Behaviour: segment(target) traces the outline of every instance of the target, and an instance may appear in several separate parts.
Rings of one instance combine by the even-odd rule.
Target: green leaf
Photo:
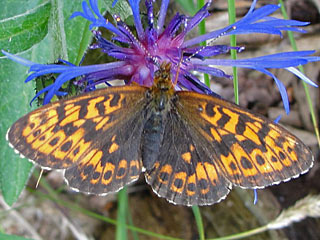
[[[66,39],[68,56],[67,60],[77,65],[79,64],[88,48],[88,47],[92,40],[93,36],[89,28],[89,22],[81,17],[77,17],[72,19],[69,19],[73,12],[78,11],[82,11],[81,1],[63,1],[64,3],[63,7],[64,21],[64,30],[66,34]]]
[[[31,8],[27,9],[22,13],[12,16],[10,10],[11,10],[10,6],[12,5],[9,1],[5,1],[5,2],[1,4],[3,8],[2,11],[2,17],[3,17],[0,21],[0,44],[1,48],[12,53],[17,53],[28,49],[35,44],[40,42],[47,34],[48,30],[48,22],[51,5],[48,1],[39,5],[34,6]],[[16,5],[25,5],[25,3],[20,1],[20,4]],[[8,5],[4,4],[8,3]],[[3,15],[8,14],[5,16]]]
[[[26,72],[26,67],[17,64],[7,59],[0,59],[0,93],[1,97],[0,106],[0,119],[1,117],[0,126],[0,179],[3,196],[8,205],[11,205],[15,202],[24,186],[29,174],[32,164],[25,159],[20,158],[8,145],[5,137],[7,130],[14,121],[19,117],[26,113],[30,109],[29,102],[32,97],[34,92],[32,84],[24,85],[21,76],[25,76]]]
[[[7,130],[16,120],[32,110],[29,105],[30,100],[32,99],[35,93],[35,85],[34,80],[24,85],[24,80],[27,76],[28,68],[10,60],[0,57],[0,94],[2,98],[0,105],[0,118],[1,116],[0,126],[0,182],[2,193],[7,204],[11,205],[16,201],[24,187],[29,176],[32,165],[25,159],[21,159],[7,144],[5,137]],[[44,15],[57,16],[61,11],[56,8],[66,7],[69,12],[62,15],[64,21],[57,21],[57,23],[46,28],[49,29],[47,36],[37,43],[33,42],[34,45],[21,56],[34,62],[43,63],[51,63],[55,61],[58,55],[64,55],[56,49],[56,46],[64,44],[67,48],[68,53],[74,51],[75,47],[80,45],[81,37],[76,37],[76,33],[82,36],[84,29],[84,20],[80,18],[69,26],[69,22],[66,24],[63,23],[69,21],[70,13],[81,8],[81,4],[78,1],[77,9],[75,7],[74,1],[70,1],[71,6],[67,3],[62,7],[60,0],[57,0],[53,8],[45,8],[50,12]],[[30,39],[26,38],[22,38],[17,44],[18,48],[12,48],[10,44],[9,49],[2,48],[11,52],[20,52],[27,46]],[[29,35],[34,34],[33,29],[26,28],[24,34]],[[8,0],[4,4],[4,9],[9,9],[13,7]],[[17,16],[11,16],[6,20],[14,19],[25,20]],[[68,38],[72,38],[72,43],[63,42]],[[60,36],[52,32],[59,28]],[[33,9],[39,9],[41,7],[33,6]],[[77,51],[73,58],[76,59],[78,53]],[[30,16],[25,12],[21,14]],[[0,30],[0,36],[4,32]],[[13,23],[19,25],[23,23]],[[49,5],[45,4],[42,7]],[[67,24],[68,28],[65,27]]]
[[[5,240],[33,240],[29,238],[26,238],[14,235],[9,235],[1,233],[0,234],[0,239]]]
[[[14,53],[20,53],[24,51],[23,55],[19,54],[22,57],[38,63],[53,63],[59,58],[63,58],[73,63],[78,64],[92,39],[92,35],[88,28],[89,25],[87,21],[80,17],[70,19],[71,14],[76,11],[82,11],[81,1],[65,1],[61,0],[41,1],[28,0],[24,1],[18,0],[6,0],[1,4],[0,18],[0,43],[1,49]],[[5,201],[11,206],[18,198],[28,179],[32,165],[26,159],[22,159],[10,149],[5,139],[6,132],[13,122],[32,110],[28,104],[35,94],[35,85],[34,81],[24,84],[24,80],[27,76],[27,68],[9,60],[4,57],[0,57],[0,91],[2,99],[0,105],[0,185]],[[124,1],[119,1],[114,9],[111,8],[112,1],[108,0],[103,3],[104,8],[125,17],[131,14],[130,6]]]
[[[177,2],[183,9],[184,10],[190,15],[192,16],[193,15],[197,12],[197,9],[193,0],[177,0]]]
[[[115,6],[113,7],[112,8],[112,4],[114,0],[104,0],[102,3],[102,5],[103,9],[99,8],[102,10],[106,9],[111,15],[115,14],[119,15],[122,20],[124,20],[133,14],[130,6],[126,0],[118,0]]]
[[[65,27],[66,37],[68,49],[68,60],[73,63],[78,65],[81,60],[83,56],[87,50],[89,45],[92,41],[93,35],[90,30],[89,26],[91,22],[87,21],[80,17],[78,17],[71,19],[70,18],[73,12],[78,11],[82,11],[82,5],[77,1],[69,1],[64,3],[63,8],[63,12],[65,19],[64,25]],[[123,0],[118,1],[114,8],[111,7],[113,0],[107,0],[103,1],[98,1],[100,8],[100,13],[106,10],[112,14],[119,14],[122,19],[126,19],[128,16],[133,15],[131,9],[127,1]]]

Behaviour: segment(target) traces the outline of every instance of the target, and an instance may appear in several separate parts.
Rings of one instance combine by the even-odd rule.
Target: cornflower
[[[287,113],[289,113],[289,102],[284,84],[272,73],[267,69],[274,68],[283,68],[291,72],[310,85],[318,86],[296,69],[297,66],[320,60],[320,57],[311,56],[315,51],[306,51],[284,52],[253,58],[232,60],[220,58],[220,55],[228,53],[232,48],[239,52],[243,51],[245,47],[232,47],[225,45],[214,45],[198,46],[202,42],[233,34],[237,35],[241,34],[262,33],[282,36],[282,31],[306,32],[298,27],[307,25],[309,23],[293,20],[285,20],[269,16],[279,9],[279,5],[266,5],[258,9],[254,9],[258,0],[254,0],[248,12],[242,19],[226,27],[187,40],[187,35],[204,19],[209,16],[208,8],[212,1],[207,2],[192,18],[177,12],[165,28],[164,24],[169,0],[162,0],[157,22],[154,21],[152,0],[145,0],[147,12],[147,23],[144,29],[140,16],[140,0],[129,0],[134,19],[135,33],[116,15],[114,15],[115,25],[105,19],[98,9],[97,0],[90,0],[88,5],[87,1],[82,2],[82,12],[74,12],[71,17],[83,17],[91,22],[90,27],[97,41],[90,48],[99,48],[108,55],[114,58],[114,62],[102,64],[83,66],[77,66],[63,60],[61,64],[38,64],[3,51],[6,56],[12,60],[29,67],[31,73],[24,82],[30,81],[40,76],[53,73],[58,75],[54,83],[39,91],[32,100],[44,94],[44,104],[48,104],[54,95],[60,96],[68,94],[60,89],[65,82],[76,78],[75,84],[85,86],[83,91],[90,91],[95,89],[96,85],[103,83],[109,84],[111,80],[122,79],[127,84],[135,82],[141,85],[152,86],[154,72],[158,69],[160,63],[164,61],[172,63],[172,77],[174,81],[179,67],[179,73],[177,79],[176,90],[185,89],[207,94],[216,95],[211,89],[200,81],[192,72],[196,71],[205,73],[217,77],[233,78],[215,66],[231,66],[254,69],[272,77],[278,87]],[[111,40],[105,39],[98,30],[92,30],[99,27],[107,29],[114,34]]]

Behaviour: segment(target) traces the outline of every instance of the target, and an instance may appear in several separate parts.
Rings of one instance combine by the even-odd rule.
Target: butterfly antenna
[[[129,28],[121,19],[117,14],[113,15],[113,16],[117,23],[118,24],[123,27],[126,31],[127,32],[122,31],[123,34],[127,35],[129,39],[130,39],[133,44],[135,43],[136,44],[144,51],[147,56],[153,63],[154,64],[158,67],[160,67],[160,64],[157,58],[157,57],[151,55],[150,53],[140,41],[136,37]]]
[[[181,65],[183,61],[183,51],[182,51],[179,62],[178,63],[176,72],[174,84],[172,85],[176,86],[178,81],[179,74]]]
[[[39,183],[43,173],[43,169],[41,169],[40,174],[37,181],[35,188],[38,188]]]
[[[232,31],[236,29],[236,26],[232,26],[231,28],[226,31],[221,33],[217,36],[214,38],[210,40],[208,44],[200,48],[186,59],[185,61],[190,61],[191,59],[192,58],[198,54],[202,51],[208,46],[213,45],[212,43],[221,37]]]

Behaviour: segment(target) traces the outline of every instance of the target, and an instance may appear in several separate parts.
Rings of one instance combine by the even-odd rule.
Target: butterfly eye
[[[160,70],[157,70],[154,74],[155,79],[156,78],[158,78],[162,75],[161,74]]]
[[[167,73],[163,73],[161,77],[163,78],[161,79],[167,79],[168,78],[168,74]]]

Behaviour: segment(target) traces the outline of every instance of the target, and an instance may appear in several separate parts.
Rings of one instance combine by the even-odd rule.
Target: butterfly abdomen
[[[146,170],[150,170],[153,166],[158,157],[160,148],[162,144],[166,119],[167,114],[169,110],[169,103],[168,105],[169,100],[168,89],[166,88],[159,91],[151,91],[149,96],[150,100],[149,107],[149,112],[146,117],[146,122],[144,126],[143,131],[141,142],[141,153],[143,164]]]
[[[141,153],[142,157],[143,165],[147,170],[151,169],[158,157],[160,148],[162,143],[164,130],[164,124],[163,126],[164,118],[163,120],[164,115],[158,112],[154,112],[147,121],[144,127],[144,128],[141,141]]]

